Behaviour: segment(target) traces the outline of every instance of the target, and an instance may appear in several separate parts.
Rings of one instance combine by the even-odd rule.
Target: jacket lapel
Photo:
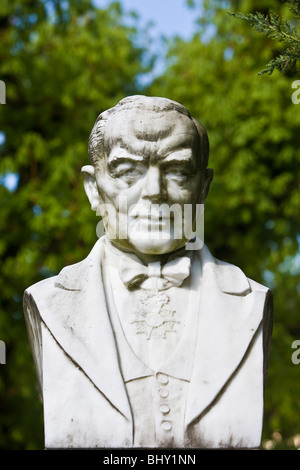
[[[245,355],[261,323],[265,292],[252,292],[248,280],[239,268],[219,261],[212,257],[208,249],[204,246],[200,252],[202,267],[202,271],[198,326],[198,337],[194,364],[186,410],[185,421],[186,427],[202,415],[219,395],[228,381],[237,369]]]
[[[132,420],[130,408],[119,366],[118,355],[107,309],[101,270],[101,262],[103,251],[103,241],[99,239],[88,257],[81,262],[69,267],[64,268],[58,276],[55,283],[56,291],[53,300],[54,304],[49,309],[46,305],[39,309],[45,323],[58,343],[71,359],[91,381],[114,407],[130,421]]]

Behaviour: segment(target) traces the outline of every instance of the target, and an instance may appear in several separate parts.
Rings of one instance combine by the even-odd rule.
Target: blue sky
[[[186,6],[186,0],[119,0],[125,10],[134,10],[139,14],[142,23],[146,23],[149,21],[153,21],[156,25],[153,31],[158,35],[164,35],[168,37],[179,35],[185,39],[189,39],[193,33],[195,20],[196,16],[194,11]],[[100,7],[105,7],[112,1],[106,0],[94,0],[94,4]]]
[[[161,37],[171,38],[177,35],[186,40],[190,39],[193,35],[196,29],[196,19],[199,14],[199,10],[197,12],[186,5],[186,0],[119,0],[125,12],[134,11],[139,15],[140,30],[148,23],[152,21],[153,25],[150,30],[152,40],[150,53],[154,53],[157,57],[156,63],[152,72],[145,76],[140,78],[140,83],[145,85],[151,82],[152,79],[163,73],[165,65],[164,57],[166,50],[166,46]],[[93,3],[100,8],[106,8],[111,2],[111,0],[93,0]]]

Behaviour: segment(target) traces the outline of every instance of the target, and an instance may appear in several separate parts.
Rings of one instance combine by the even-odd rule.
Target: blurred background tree
[[[140,77],[151,68],[154,60],[149,53],[149,35],[136,26],[129,27],[120,3],[113,3],[106,9],[96,9],[89,0],[67,2],[63,0],[10,0],[0,5],[0,77],[7,85],[6,105],[0,109],[0,186],[1,198],[0,215],[2,234],[0,242],[1,284],[0,339],[5,340],[7,348],[7,365],[0,368],[0,449],[43,449],[42,407],[38,393],[22,310],[22,296],[25,288],[44,277],[56,274],[63,266],[84,259],[96,240],[96,219],[90,209],[83,190],[80,169],[87,161],[87,139],[97,114],[115,104],[124,96],[136,93],[165,96],[183,103],[207,128],[211,144],[211,165],[216,172],[205,210],[205,240],[216,257],[240,266],[250,277],[271,287],[274,293],[275,315],[270,367],[265,399],[264,440],[266,449],[295,448],[300,430],[298,397],[300,392],[299,369],[291,360],[293,340],[300,339],[299,311],[300,307],[300,234],[299,211],[300,204],[299,135],[300,113],[291,100],[293,79],[297,78],[292,70],[261,77],[256,75],[268,61],[280,51],[279,43],[254,31],[246,23],[229,16],[228,12],[267,14],[270,8],[287,18],[290,10],[279,0],[191,0],[187,1],[198,19],[197,33],[188,42],[177,37],[169,41],[166,70],[147,90],[142,87]]]

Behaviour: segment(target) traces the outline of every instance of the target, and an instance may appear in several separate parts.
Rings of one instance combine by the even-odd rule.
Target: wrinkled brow
[[[196,166],[196,162],[192,155],[185,155],[181,154],[174,155],[172,154],[170,155],[160,162],[162,166],[162,167],[175,166],[180,167],[184,167],[189,169],[194,170]]]
[[[119,164],[125,162],[141,163],[145,163],[146,164],[149,159],[146,156],[133,154],[127,154],[129,153],[124,154],[120,153],[120,154],[113,155],[108,158],[108,162],[109,166],[113,166],[114,167]]]

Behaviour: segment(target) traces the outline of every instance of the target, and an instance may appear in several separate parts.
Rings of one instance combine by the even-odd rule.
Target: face
[[[168,253],[180,248],[186,244],[193,230],[192,221],[195,217],[195,205],[200,202],[203,176],[198,153],[198,135],[194,124],[187,116],[175,111],[158,112],[133,109],[120,111],[108,121],[104,136],[106,156],[100,163],[100,167],[96,173],[96,185],[100,198],[102,214],[107,233],[116,245],[128,251],[153,255]]]

